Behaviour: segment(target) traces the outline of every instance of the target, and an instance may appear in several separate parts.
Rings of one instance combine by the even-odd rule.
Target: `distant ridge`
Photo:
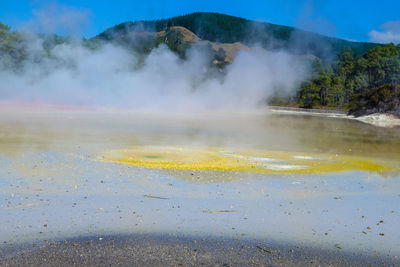
[[[164,19],[156,20],[138,21],[134,22],[130,21],[119,24],[106,30],[95,37],[96,39],[111,40],[118,40],[121,36],[125,36],[132,32],[159,32],[167,30],[169,27],[178,26],[188,29],[200,38],[211,42],[232,43],[239,42],[245,45],[259,44],[264,48],[268,50],[286,49],[297,54],[311,54],[321,58],[334,57],[346,48],[350,48],[354,51],[355,55],[359,55],[380,44],[364,42],[354,42],[306,31],[292,27],[263,22],[254,21],[238,17],[218,13],[202,12],[197,12],[191,14]]]

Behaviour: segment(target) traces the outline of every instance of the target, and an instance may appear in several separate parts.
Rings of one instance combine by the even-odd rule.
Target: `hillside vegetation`
[[[303,107],[325,106],[336,107],[346,107],[352,97],[359,94],[367,98],[370,92],[376,88],[386,84],[396,85],[400,83],[400,45],[388,44],[370,49],[360,56],[354,56],[354,52],[350,49],[345,49],[338,57],[333,64],[323,64],[320,59],[316,59],[313,63],[313,77],[299,88],[297,98],[293,101]],[[353,104],[357,100],[353,99]]]
[[[349,105],[349,113],[356,116],[367,115],[377,113],[386,113],[394,115],[400,118],[400,86],[391,84],[385,84],[374,89],[366,91],[360,94],[355,94],[351,99]]]
[[[240,42],[248,46],[256,43],[261,44],[264,48],[269,50],[280,49],[285,49],[298,54],[311,54],[323,58],[335,56],[341,52],[346,47],[351,48],[356,55],[360,55],[369,49],[377,45],[373,43],[357,42],[353,42],[305,31],[291,27],[262,22],[253,21],[242,18],[216,13],[199,12],[167,19],[147,21],[125,22],[108,29],[95,37],[107,40],[113,40],[117,39],[121,36],[126,36],[133,32],[158,32],[166,30],[170,27],[175,26],[185,27],[202,39],[213,42],[230,43]]]

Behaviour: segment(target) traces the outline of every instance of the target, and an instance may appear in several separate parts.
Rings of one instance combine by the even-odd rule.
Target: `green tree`
[[[299,103],[301,107],[308,108],[312,108],[321,104],[320,101],[320,91],[318,86],[313,82],[307,82],[306,84],[301,87],[299,94]]]

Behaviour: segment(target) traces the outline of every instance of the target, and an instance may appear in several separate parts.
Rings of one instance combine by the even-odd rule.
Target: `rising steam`
[[[203,50],[193,47],[187,53],[187,60],[182,60],[162,44],[145,57],[136,54],[120,46],[108,44],[94,50],[86,47],[78,40],[57,45],[46,52],[52,56],[44,56],[43,39],[37,35],[32,34],[29,43],[27,58],[18,72],[4,69],[0,71],[0,98],[4,101],[16,101],[41,103],[123,108],[138,110],[181,111],[210,110],[248,110],[266,106],[266,99],[276,92],[291,94],[309,74],[307,60],[301,57],[291,55],[285,51],[269,52],[259,47],[254,47],[249,51],[240,51],[234,61],[222,71],[211,66],[208,56]]]

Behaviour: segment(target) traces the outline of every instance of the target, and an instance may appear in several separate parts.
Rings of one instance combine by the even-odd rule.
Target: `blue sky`
[[[102,1],[98,0],[60,0],[56,1],[42,0],[0,0],[0,21],[11,26],[15,29],[28,29],[36,31],[81,35],[90,37],[116,24],[129,20],[164,18],[199,11],[207,11],[218,12],[278,24],[293,26],[331,36],[352,40],[400,43],[400,0],[382,0],[378,1],[366,0],[335,0],[322,0],[318,1],[304,0],[258,1],[254,0],[238,1],[231,1],[204,0],[200,1],[180,0],[149,0],[145,1],[127,0]]]

